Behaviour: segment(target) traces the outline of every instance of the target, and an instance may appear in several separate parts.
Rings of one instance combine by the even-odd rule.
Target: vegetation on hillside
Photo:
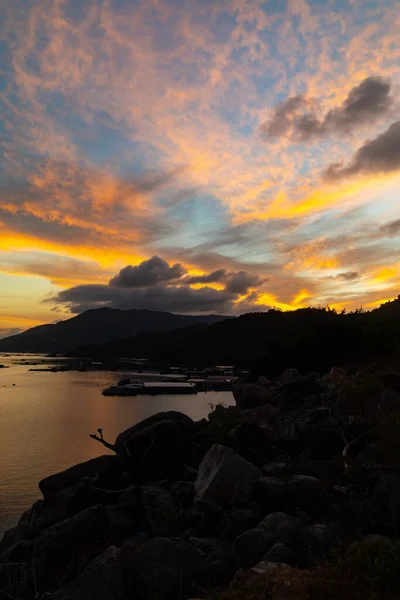
[[[201,365],[232,364],[239,368],[250,369],[254,379],[260,374],[274,376],[280,373],[289,365],[303,372],[315,371],[326,372],[334,365],[344,365],[356,369],[367,362],[380,361],[397,362],[400,358],[400,297],[370,312],[359,310],[350,313],[340,312],[330,308],[305,308],[290,312],[271,310],[265,313],[249,313],[234,319],[227,319],[206,327],[197,327],[181,331],[179,335],[174,331],[161,333],[151,332],[107,344],[77,348],[72,354],[76,356],[114,357],[119,356],[142,356],[154,361],[196,366]]]

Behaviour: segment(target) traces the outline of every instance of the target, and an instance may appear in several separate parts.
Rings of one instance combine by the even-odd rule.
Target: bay
[[[105,453],[106,449],[90,438],[89,434],[102,427],[105,439],[112,442],[121,431],[151,415],[161,411],[174,410],[183,412],[195,420],[205,417],[210,411],[210,404],[233,404],[232,392],[204,392],[193,395],[171,395],[124,397],[105,397],[100,393],[104,388],[117,382],[122,374],[116,372],[100,371],[32,372],[26,364],[15,364],[17,357],[0,357],[0,363],[10,366],[0,371],[0,537],[5,530],[15,525],[22,513],[37,499],[41,497],[38,485],[40,479],[77,463]]]

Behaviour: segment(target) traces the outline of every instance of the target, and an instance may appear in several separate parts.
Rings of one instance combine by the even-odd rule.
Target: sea
[[[189,395],[169,395],[125,397],[103,396],[101,392],[104,388],[117,383],[122,374],[114,371],[89,371],[41,372],[29,371],[33,366],[24,362],[44,361],[44,356],[22,355],[0,355],[0,363],[9,368],[0,368],[0,538],[5,531],[17,523],[22,513],[35,501],[42,497],[37,484],[42,478],[99,455],[107,452],[106,448],[88,436],[102,427],[105,440],[112,442],[121,431],[160,411],[176,410],[185,413],[195,420],[208,416],[212,405],[223,404],[228,406],[234,403],[232,392],[205,392]]]

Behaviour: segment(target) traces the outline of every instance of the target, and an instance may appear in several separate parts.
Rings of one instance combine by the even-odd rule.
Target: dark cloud
[[[357,86],[352,89],[341,107],[334,109],[327,114],[324,121],[324,127],[329,128],[351,129],[359,124],[368,123],[377,117],[381,117],[391,109],[394,100],[390,97],[391,86],[390,81],[378,76],[374,76],[365,79]]]
[[[153,257],[144,261],[137,266],[126,266],[114,277],[109,282],[110,286],[130,288],[135,288],[151,286],[179,279],[187,272],[181,264],[177,263],[171,266],[165,260],[158,256]]]
[[[350,272],[346,272],[340,273],[334,278],[350,282],[356,280],[360,278],[360,274],[358,272],[352,271]]]
[[[400,234],[400,219],[398,219],[387,223],[383,225],[379,228],[379,232],[382,236],[386,236],[391,237]]]
[[[132,289],[126,288],[119,288],[108,285],[81,285],[60,292],[56,298],[56,302],[64,304],[74,313],[79,313],[90,308],[108,307],[124,309],[139,309],[158,310],[177,313],[187,313],[230,312],[235,295],[227,291],[221,291],[206,287],[195,289],[185,286],[167,286],[157,285],[153,287]]]
[[[239,271],[241,272],[230,274],[230,275],[227,281],[225,288],[228,291],[235,294],[245,294],[251,286],[252,287],[262,284],[262,280],[256,275],[245,271]]]
[[[226,274],[226,269],[218,269],[208,274],[203,275],[186,277],[182,282],[189,285],[192,284],[199,284],[216,283],[220,282],[225,278]]]
[[[65,305],[72,313],[78,313],[90,308],[109,307],[125,309],[142,308],[182,313],[223,312],[231,314],[235,312],[235,302],[248,292],[249,288],[259,285],[265,281],[255,274],[244,270],[230,272],[225,269],[218,269],[200,276],[186,276],[186,271],[179,262],[171,266],[162,257],[154,256],[136,266],[128,266],[124,268],[106,284],[87,284],[75,286],[61,291],[56,296],[46,300],[46,302],[54,302],[56,306]],[[214,282],[224,282],[224,289],[216,290],[206,285],[198,289],[193,289],[189,285],[198,283],[205,284]],[[248,304],[257,299],[250,294],[246,297]]]
[[[271,119],[260,127],[265,137],[280,137],[288,133],[292,137],[305,140],[331,132],[349,132],[358,126],[369,123],[390,112],[393,104],[393,99],[390,94],[391,90],[391,82],[379,76],[372,76],[365,79],[358,85],[351,89],[347,97],[341,105],[331,110],[323,117],[319,119],[313,108],[314,102],[300,95],[291,97],[281,104],[277,106]]]
[[[308,104],[303,95],[295,95],[297,96],[290,97],[275,108],[273,115],[269,121],[261,126],[262,133],[266,136],[279,137],[285,134],[292,124],[293,115],[300,109]]]
[[[396,171],[400,169],[400,120],[390,126],[387,130],[372,140],[367,140],[357,151],[346,167],[341,163],[332,163],[324,172],[324,178],[329,181],[334,181],[358,174],[364,174],[387,173]]]

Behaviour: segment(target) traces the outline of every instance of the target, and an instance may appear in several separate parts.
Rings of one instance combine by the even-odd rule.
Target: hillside
[[[124,310],[104,308],[87,311],[81,314],[56,324],[44,325],[32,328],[20,334],[0,340],[0,352],[65,353],[79,346],[86,345],[101,344],[150,331],[165,331],[187,327],[199,324],[209,325],[225,319],[225,316],[215,315],[193,316],[146,310]]]
[[[178,336],[172,331],[167,334],[152,332],[102,345],[76,348],[71,354],[77,356],[116,357],[121,356],[147,356],[149,360],[187,365],[233,364],[241,368],[253,369],[254,374],[260,373],[274,375],[290,365],[302,371],[327,371],[333,364],[340,365],[347,364],[356,366],[372,360],[400,360],[400,298],[370,312],[339,313],[328,309],[305,308],[290,312],[284,312],[272,310],[266,313],[249,313],[234,319],[227,319],[207,327],[191,328]]]

